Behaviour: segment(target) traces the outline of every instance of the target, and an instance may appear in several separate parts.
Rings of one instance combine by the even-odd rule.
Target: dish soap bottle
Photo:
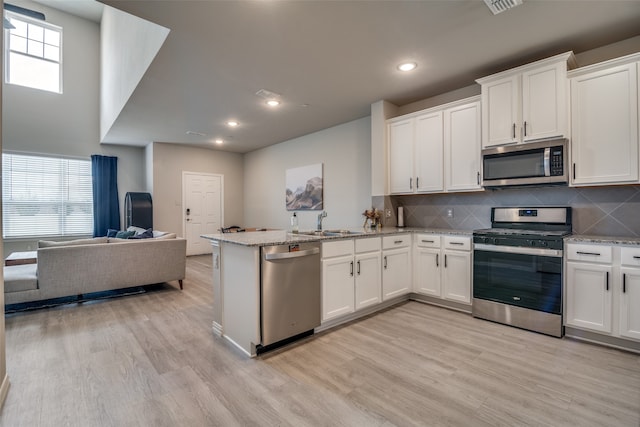
[[[296,212],[294,212],[291,218],[291,223],[292,233],[297,234],[299,231],[298,218]]]

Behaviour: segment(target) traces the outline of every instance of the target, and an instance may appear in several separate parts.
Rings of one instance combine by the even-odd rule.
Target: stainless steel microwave
[[[564,185],[568,184],[569,177],[567,165],[567,149],[568,145],[566,139],[556,139],[537,142],[495,147],[482,150],[483,176],[483,186],[489,188],[495,188],[513,186],[549,185]]]

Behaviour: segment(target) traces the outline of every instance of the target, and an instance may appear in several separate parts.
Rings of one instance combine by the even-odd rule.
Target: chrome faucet
[[[317,231],[322,231],[322,222],[323,218],[327,217],[327,213],[326,211],[322,211],[322,213],[318,214],[317,221]]]

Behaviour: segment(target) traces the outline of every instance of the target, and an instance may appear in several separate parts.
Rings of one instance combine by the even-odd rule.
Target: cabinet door
[[[481,189],[480,182],[481,147],[480,120],[480,102],[475,102],[448,109],[444,111],[445,131],[445,157],[446,187],[447,191],[456,191]]]
[[[345,256],[341,257],[331,258],[322,261],[322,322],[354,311],[354,277],[355,269],[354,260],[352,256]]]
[[[439,249],[432,249],[416,247],[415,251],[414,266],[414,291],[423,294],[437,297],[441,297],[441,284],[440,269],[441,257]]]
[[[444,266],[442,273],[443,297],[447,299],[465,303],[471,303],[471,256],[469,252],[453,251],[448,251],[443,251],[444,257]]]
[[[414,130],[414,118],[388,124],[389,126],[389,167],[390,193],[408,193],[413,192],[414,185],[413,180],[413,152]]]
[[[514,76],[501,79],[488,83],[482,84],[482,148],[493,146],[514,143],[518,142],[519,131],[516,124],[520,122],[519,118],[520,104],[520,93],[519,74]]]
[[[355,259],[356,263],[355,296],[355,309],[358,310],[381,302],[381,252],[374,252],[373,253],[361,254],[357,255]]]
[[[568,99],[566,87],[566,63],[547,66],[522,73],[522,141],[529,141],[543,138],[558,137],[566,135],[567,112]]]
[[[418,192],[431,192],[444,190],[443,159],[443,126],[442,111],[430,113],[416,118],[415,139],[415,187]]]
[[[574,185],[638,182],[638,142],[637,75],[636,64],[629,64],[572,78],[571,83],[572,139],[572,150],[573,172],[572,181]]]
[[[383,252],[382,289],[383,287],[383,300],[385,300],[405,294],[409,293],[411,288],[410,251],[408,247]]]
[[[622,279],[620,283],[622,287],[621,291],[620,308],[620,335],[624,337],[632,338],[640,340],[640,269],[634,268],[621,268]]]
[[[612,304],[611,267],[607,265],[567,262],[566,279],[566,325],[575,326],[600,332],[612,333]]]

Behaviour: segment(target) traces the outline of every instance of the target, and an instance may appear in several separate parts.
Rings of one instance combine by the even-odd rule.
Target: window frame
[[[62,197],[59,203],[33,200],[32,205],[52,206],[60,208],[58,215],[58,225],[60,233],[48,233],[44,234],[40,233],[6,235],[6,218],[5,209],[15,206],[19,206],[21,202],[12,202],[4,199],[10,195],[6,194],[4,186],[9,185],[4,178],[4,174],[9,173],[3,166],[2,175],[2,216],[3,220],[2,235],[4,241],[11,241],[30,240],[58,238],[75,238],[93,236],[93,221],[94,217],[93,204],[93,182],[91,158],[78,157],[11,151],[2,151],[2,162],[4,167],[4,155],[30,157],[37,159],[53,159],[61,162],[70,161],[81,161],[87,163],[89,174],[89,194],[91,198],[91,202],[83,202],[73,201],[69,199],[69,190],[70,180],[68,179],[70,170],[67,165],[59,168],[60,174],[60,193]],[[65,223],[62,212],[69,212],[69,206],[77,206],[78,204],[85,205],[91,209],[90,219],[90,223],[87,229],[80,232],[69,232],[65,233],[63,223]]]
[[[11,30],[6,30],[4,40],[4,82],[9,85],[25,87],[32,89],[39,90],[51,93],[63,94],[63,28],[39,19],[37,19],[11,11],[5,10],[4,17],[8,19],[14,19],[25,23],[28,25],[34,25],[42,28],[44,33],[45,30],[56,31],[59,35],[59,43],[57,47],[59,48],[58,62],[45,57],[43,47],[43,55],[41,56],[31,54],[10,49]],[[10,82],[11,61],[10,57],[12,53],[34,59],[50,63],[58,64],[58,90],[52,90],[21,84]],[[44,42],[44,39],[41,44],[53,46]],[[32,40],[27,37],[27,43]]]

